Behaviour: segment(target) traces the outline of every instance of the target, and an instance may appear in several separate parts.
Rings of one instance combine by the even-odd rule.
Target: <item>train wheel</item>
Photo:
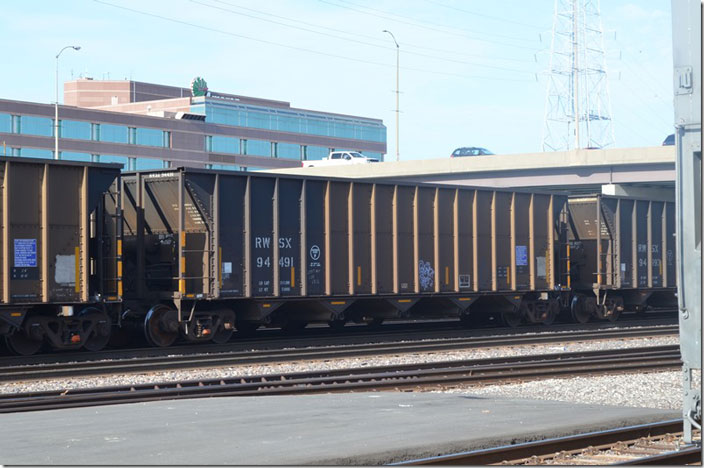
[[[233,312],[228,312],[223,314],[222,313],[220,324],[217,330],[212,337],[212,341],[217,344],[223,344],[229,341],[234,333],[235,325],[235,317]]]
[[[328,321],[328,325],[334,330],[341,330],[345,327],[346,321],[347,320],[341,319],[334,319],[336,320],[332,320]]]
[[[503,322],[506,326],[513,327],[511,328],[517,327],[521,324],[522,320],[522,316],[518,307],[513,307],[505,309],[501,312],[501,317]]]
[[[570,309],[571,309],[571,314],[574,322],[583,324],[589,322],[593,312],[592,308],[596,308],[596,304],[593,298],[589,298],[580,295],[573,298]]]
[[[80,316],[92,322],[93,326],[90,335],[84,338],[83,347],[87,350],[93,352],[101,350],[107,345],[110,340],[111,332],[111,324],[110,319],[105,312],[94,308],[90,308],[81,312]],[[89,324],[89,321],[84,322],[84,326]]]
[[[20,330],[16,330],[15,332],[5,336],[5,343],[10,352],[17,355],[28,356],[36,353],[42,348],[43,341],[34,340],[28,337]]]
[[[164,305],[155,305],[147,314],[144,321],[144,331],[146,339],[152,346],[159,347],[167,347],[173,344],[179,335],[178,330],[178,322],[177,311]]]
[[[553,324],[556,318],[560,312],[560,306],[558,300],[551,300],[546,309],[545,315],[542,321],[543,325],[549,325]]]

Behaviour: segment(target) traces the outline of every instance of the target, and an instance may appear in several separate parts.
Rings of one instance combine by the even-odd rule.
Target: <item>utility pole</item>
[[[59,98],[59,58],[63,51],[70,48],[77,51],[82,48],[79,46],[64,46],[59,52],[56,56],[56,67],[55,82],[56,92],[55,109],[54,130],[55,146],[54,155],[54,159],[59,159],[59,151],[58,147],[59,131],[58,108]]]
[[[393,34],[389,30],[385,30],[381,32],[388,33],[392,38],[396,46],[396,112],[396,162],[400,161],[399,136],[399,117],[400,113],[399,106],[399,97],[400,93],[399,88],[400,55],[400,48]]]

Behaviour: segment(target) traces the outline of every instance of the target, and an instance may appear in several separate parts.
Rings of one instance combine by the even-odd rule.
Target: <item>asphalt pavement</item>
[[[487,398],[455,394],[396,392],[370,392],[365,393],[262,397],[229,397],[157,402],[0,415],[0,464],[61,465],[272,465],[335,464],[374,465],[559,436],[675,418],[681,415],[676,411],[577,404],[547,401]]]

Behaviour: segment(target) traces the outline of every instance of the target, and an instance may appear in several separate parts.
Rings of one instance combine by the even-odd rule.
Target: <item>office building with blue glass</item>
[[[203,79],[194,80],[191,89],[125,80],[118,81],[81,79],[64,83],[64,105],[59,105],[59,159],[85,161],[122,163],[126,170],[149,169],[180,166],[229,170],[249,170],[275,168],[299,167],[302,160],[315,160],[323,158],[332,150],[355,150],[382,160],[386,151],[386,128],[381,120],[377,119],[293,108],[285,102],[208,91]],[[0,154],[9,156],[54,158],[54,105],[0,99]]]

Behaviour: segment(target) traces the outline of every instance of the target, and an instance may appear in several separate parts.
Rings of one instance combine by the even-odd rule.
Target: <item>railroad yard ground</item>
[[[311,395],[252,397],[225,397],[117,405],[0,415],[0,464],[169,464],[297,464],[384,464],[456,452],[678,418],[681,414],[681,374],[678,370],[654,372],[574,377],[497,385],[471,386],[456,385],[413,392],[386,391]],[[166,381],[190,377],[195,379],[298,371],[314,369],[386,365],[390,363],[474,358],[678,344],[677,336],[656,337],[472,349],[465,351],[406,354],[277,364],[63,379],[63,388]],[[44,380],[0,384],[0,393],[56,389],[59,381]],[[44,449],[38,454],[35,447],[41,443]]]

